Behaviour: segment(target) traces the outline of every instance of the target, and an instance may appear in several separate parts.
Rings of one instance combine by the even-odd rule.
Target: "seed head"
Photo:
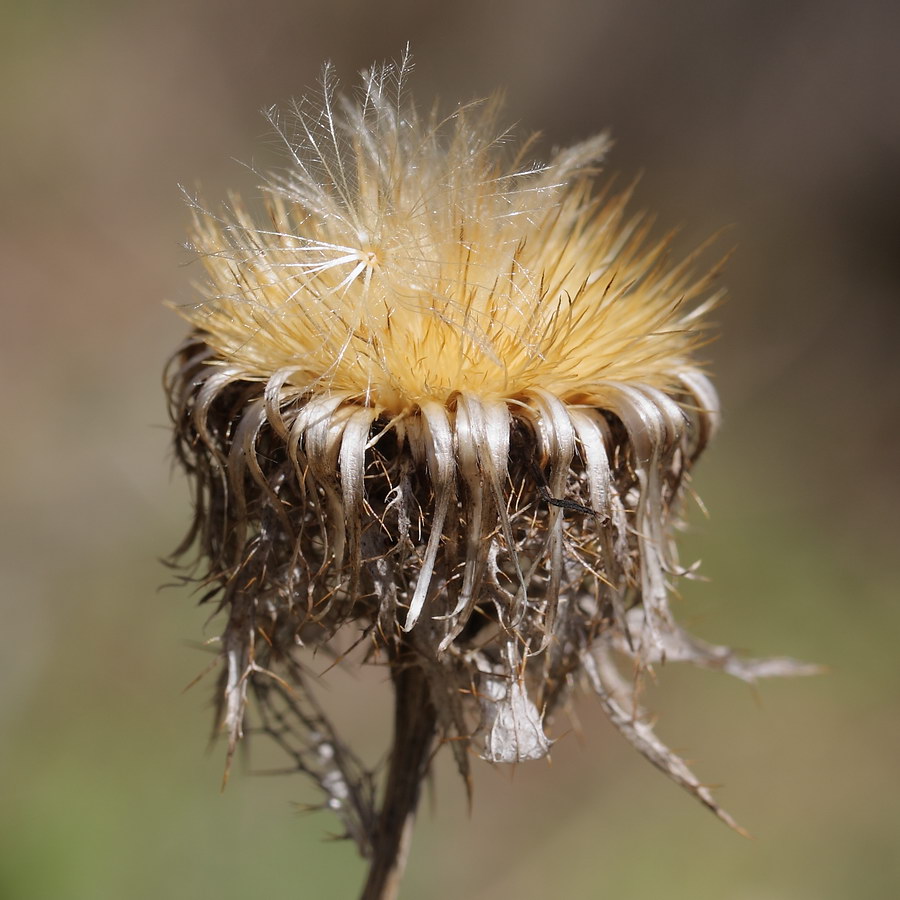
[[[367,72],[357,99],[340,98],[326,69],[321,99],[267,115],[290,157],[284,170],[263,176],[264,219],[253,217],[236,197],[221,215],[194,205],[192,244],[205,269],[200,302],[180,310],[194,331],[169,365],[167,383],[179,459],[193,482],[196,517],[184,547],[199,548],[205,582],[228,616],[222,639],[222,714],[232,750],[242,732],[249,696],[256,695],[262,725],[313,775],[365,853],[372,848],[375,815],[371,780],[320,710],[297,654],[303,645],[340,655],[354,639],[367,645],[369,661],[387,661],[397,686],[414,671],[424,689],[417,700],[467,776],[472,748],[494,763],[545,757],[552,745],[545,728],[576,687],[592,687],[613,723],[647,756],[727,820],[706,789],[654,736],[616,662],[631,657],[635,673],[668,658],[724,669],[744,679],[790,671],[788,661],[748,662],[689,637],[675,624],[669,606],[669,582],[681,573],[671,539],[690,470],[719,423],[716,393],[696,361],[717,270],[696,277],[694,259],[672,262],[668,239],[651,243],[647,219],[626,213],[630,191],[594,186],[609,141],[603,135],[558,152],[542,166],[529,163],[530,142],[517,146],[497,124],[497,101],[463,105],[448,116],[420,115],[405,96],[406,61]]]

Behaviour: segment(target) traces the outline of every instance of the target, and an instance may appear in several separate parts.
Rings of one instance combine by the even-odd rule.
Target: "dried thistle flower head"
[[[291,156],[285,170],[264,177],[265,220],[254,219],[237,198],[221,216],[195,205],[192,244],[206,269],[201,302],[181,310],[194,332],[171,361],[167,380],[178,458],[191,477],[197,518],[182,550],[196,544],[204,562],[203,579],[228,615],[222,639],[222,717],[234,751],[253,694],[264,726],[318,782],[363,852],[378,858],[399,853],[396,822],[410,819],[435,737],[447,742],[467,777],[472,749],[494,763],[543,758],[552,746],[545,726],[577,686],[592,687],[612,722],[641,752],[730,822],[688,769],[654,737],[616,660],[631,657],[636,673],[664,659],[688,660],[748,679],[792,671],[789,661],[748,662],[689,637],[675,624],[668,604],[669,581],[680,573],[671,537],[690,469],[718,425],[717,395],[693,357],[702,341],[716,271],[696,278],[693,259],[671,263],[667,241],[649,242],[647,220],[626,213],[629,191],[595,190],[593,179],[609,143],[603,135],[557,153],[544,166],[526,163],[529,145],[516,147],[496,125],[496,102],[464,105],[447,117],[420,116],[404,95],[405,63],[367,72],[359,99],[337,97],[327,71],[320,105],[305,102],[269,118]],[[379,814],[370,777],[319,709],[296,654],[304,645],[339,654],[361,636],[372,660],[389,664],[397,695],[396,733],[386,802]]]

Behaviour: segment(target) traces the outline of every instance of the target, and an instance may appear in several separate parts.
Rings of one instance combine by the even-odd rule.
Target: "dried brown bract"
[[[601,136],[559,152],[546,165],[529,165],[496,124],[496,103],[468,104],[447,117],[420,116],[403,95],[407,62],[367,72],[357,101],[336,96],[327,72],[322,99],[269,117],[290,155],[289,166],[264,181],[267,221],[258,224],[235,198],[222,216],[195,207],[192,243],[207,272],[199,304],[181,309],[194,331],[170,363],[167,380],[178,458],[193,484],[196,518],[182,551],[198,547],[209,589],[227,618],[222,639],[222,718],[233,752],[253,695],[264,725],[317,781],[362,851],[376,859],[366,896],[386,896],[435,740],[446,741],[465,777],[474,751],[494,763],[543,758],[552,746],[545,725],[578,686],[593,688],[612,722],[641,752],[730,822],[684,764],[657,740],[636,704],[633,675],[668,657],[716,667],[746,679],[796,671],[790,662],[751,663],[690,638],[675,625],[669,606],[669,582],[680,573],[671,536],[691,468],[718,425],[717,395],[692,356],[704,339],[704,315],[716,301],[713,272],[696,278],[692,259],[673,264],[666,241],[649,243],[647,220],[625,213],[629,192],[594,191],[593,178],[609,142]],[[379,810],[372,779],[320,710],[296,655],[301,646],[340,651],[362,638],[372,661],[388,664],[397,694],[396,734],[386,799]],[[616,665],[630,656],[629,680]]]

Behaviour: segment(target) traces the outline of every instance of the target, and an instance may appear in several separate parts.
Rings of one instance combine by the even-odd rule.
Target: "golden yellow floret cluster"
[[[604,382],[635,383],[670,391],[677,383],[677,373],[698,341],[698,327],[712,297],[699,305],[712,277],[694,279],[688,262],[673,267],[667,259],[667,240],[647,246],[648,222],[625,213],[630,191],[592,193],[592,178],[609,142],[602,135],[558,153],[545,166],[526,163],[530,143],[516,149],[496,125],[496,102],[463,106],[447,118],[426,117],[374,94],[339,108],[331,97],[314,120],[301,109],[288,119],[271,118],[290,149],[301,141],[306,154],[295,153],[283,173],[266,176],[263,190],[267,221],[256,221],[237,198],[222,216],[197,209],[191,240],[209,276],[200,287],[204,302],[181,310],[221,358],[248,378],[263,380],[281,372],[284,383],[302,391],[326,390],[390,414],[402,414],[433,400],[446,405],[460,392],[492,400],[512,400],[540,387],[565,401],[593,404]]]

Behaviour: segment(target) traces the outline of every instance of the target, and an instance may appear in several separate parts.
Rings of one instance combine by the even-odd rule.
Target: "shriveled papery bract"
[[[718,426],[716,393],[691,356],[703,339],[703,316],[715,301],[710,276],[694,277],[692,259],[673,265],[666,241],[648,244],[646,219],[625,214],[629,192],[594,191],[592,179],[608,145],[604,136],[585,141],[535,167],[497,126],[494,101],[463,106],[447,117],[419,115],[403,94],[407,63],[367,72],[357,101],[336,96],[327,70],[322,98],[269,118],[291,156],[285,169],[264,179],[267,222],[258,224],[235,197],[221,216],[195,205],[193,244],[206,270],[201,303],[181,310],[195,330],[171,362],[167,380],[179,460],[191,476],[197,519],[181,550],[198,547],[207,570],[202,576],[228,617],[222,639],[222,713],[232,752],[242,732],[249,697],[255,694],[264,726],[318,783],[364,853],[369,852],[377,813],[373,780],[319,707],[296,652],[303,646],[342,652],[352,641],[364,640],[371,660],[389,663],[395,683],[416,677],[426,689],[399,719],[393,754],[401,754],[402,717],[429,709],[430,723],[468,777],[472,749],[494,763],[537,759],[549,753],[546,723],[580,684],[594,689],[614,726],[648,758],[731,822],[682,762],[657,740],[635,700],[635,674],[667,658],[723,669],[745,680],[806,671],[787,660],[747,661],[688,636],[673,622],[667,592],[679,570],[671,537],[690,468]],[[430,736],[416,776],[426,771]]]

